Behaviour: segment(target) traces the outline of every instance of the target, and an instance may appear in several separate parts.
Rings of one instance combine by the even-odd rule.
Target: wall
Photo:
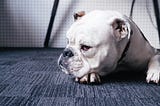
[[[43,44],[49,21],[50,17],[50,15],[53,3],[53,0],[9,0],[0,0],[0,47],[43,47]]]
[[[41,0],[1,0],[0,3],[0,47],[43,47],[43,45],[48,25],[52,7],[54,0]],[[73,13],[77,11],[84,10],[87,12],[97,9],[106,10],[116,10],[120,12],[129,16],[131,4],[131,0],[91,0],[60,0],[60,1],[52,31],[49,46],[52,47],[65,47],[66,43],[65,33],[69,27],[73,22]],[[150,42],[153,47],[159,48],[158,32],[157,32],[155,19],[152,1],[150,0],[136,0],[133,12],[133,19],[137,24],[140,28],[146,37]]]

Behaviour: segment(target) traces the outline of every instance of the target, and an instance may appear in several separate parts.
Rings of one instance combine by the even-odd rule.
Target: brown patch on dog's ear
[[[111,26],[112,24],[113,29],[114,33],[113,31],[115,38],[116,36],[117,41],[119,41],[127,36],[129,32],[128,29],[128,28],[125,21],[121,19],[116,19],[112,22]]]
[[[85,11],[79,11],[81,12],[74,13],[73,17],[74,15],[74,19],[75,21],[80,19],[81,17],[85,15]]]

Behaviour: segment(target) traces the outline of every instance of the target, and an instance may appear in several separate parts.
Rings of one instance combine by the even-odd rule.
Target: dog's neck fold
[[[127,53],[130,46],[131,41],[132,29],[128,35],[128,41],[119,59],[117,63],[120,64],[125,57]]]

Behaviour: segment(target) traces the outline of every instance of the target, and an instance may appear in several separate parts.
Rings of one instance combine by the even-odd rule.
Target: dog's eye
[[[81,50],[86,51],[87,51],[91,48],[93,48],[91,46],[83,45],[81,45]]]

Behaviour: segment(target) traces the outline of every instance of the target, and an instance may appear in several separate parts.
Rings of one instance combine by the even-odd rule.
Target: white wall
[[[0,0],[0,47],[43,47],[43,44],[49,21],[50,17],[50,15],[53,3],[53,0]]]
[[[1,0],[0,3],[0,47],[43,47],[43,45],[47,29],[50,16],[53,3],[54,0]],[[130,9],[132,0],[60,0],[60,1],[57,13],[53,27],[53,28],[49,45],[52,47],[65,47],[66,43],[65,33],[69,27],[73,22],[73,13],[77,11],[84,10],[87,12],[97,9],[106,10],[106,9],[111,10],[116,10],[120,12],[129,16]],[[153,21],[153,23],[156,27],[155,17],[154,16],[153,5],[151,0],[140,0],[136,0],[133,13],[133,19],[137,24],[140,28],[146,37],[154,47],[159,48],[159,44],[158,35],[157,29],[153,27],[146,8],[146,1],[147,1],[147,3],[148,9]]]

